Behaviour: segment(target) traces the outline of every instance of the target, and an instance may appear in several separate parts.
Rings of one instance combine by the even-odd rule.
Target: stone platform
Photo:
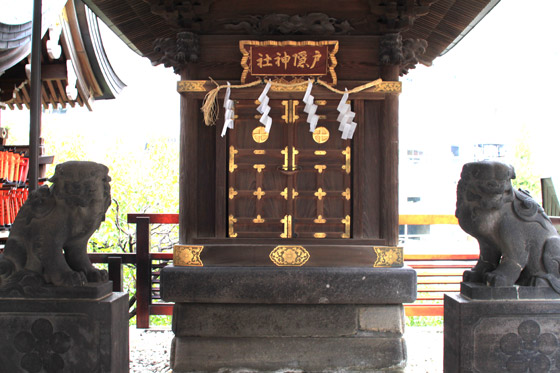
[[[45,299],[37,295],[31,299],[5,296],[0,298],[0,372],[49,372],[53,371],[70,372],[128,372],[128,293],[110,293],[111,285],[101,284],[96,290],[94,285],[80,293],[80,299],[62,298],[54,298],[50,292]],[[76,290],[68,292],[75,295]]]
[[[446,295],[444,301],[444,369],[445,373],[462,372],[555,372],[560,370],[560,299],[549,292],[547,288],[519,287],[493,288],[482,285],[462,283],[462,294]]]
[[[161,277],[162,299],[174,302],[173,330],[175,334],[171,354],[171,366],[175,372],[238,370],[266,372],[282,370],[317,371],[402,371],[406,363],[406,347],[404,339],[404,313],[402,303],[415,301],[416,293],[416,274],[411,268],[323,268],[319,267],[299,268],[237,267],[169,267],[163,269]]]

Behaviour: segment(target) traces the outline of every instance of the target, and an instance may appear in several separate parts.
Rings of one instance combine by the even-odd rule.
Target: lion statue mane
[[[560,237],[543,209],[530,196],[526,191],[513,189],[511,182],[516,176],[513,167],[499,162],[484,161],[467,163],[463,167],[457,190],[456,216],[462,229],[478,240],[480,248],[480,256],[476,266],[465,272],[462,279],[466,282],[484,283],[489,286],[549,286],[560,294]]]
[[[57,286],[81,286],[88,282],[105,282],[108,278],[107,271],[96,269],[91,263],[87,254],[87,244],[91,236],[99,227],[111,202],[108,168],[102,164],[80,161],[70,161],[56,166],[51,187],[43,186],[32,192],[20,210],[13,224],[3,253],[0,257],[0,289],[21,288],[21,283],[29,278],[40,279],[42,284],[51,284]]]

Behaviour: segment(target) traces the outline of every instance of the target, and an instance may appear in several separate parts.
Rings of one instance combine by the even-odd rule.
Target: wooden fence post
[[[113,292],[123,292],[123,278],[122,261],[121,257],[109,256],[108,259],[108,272],[109,278],[113,283]]]
[[[150,248],[150,217],[138,217],[136,223],[136,243],[137,265],[136,292],[137,312],[136,316],[137,320],[137,328],[149,328],[149,320],[150,314],[149,309],[151,301],[151,271]]]

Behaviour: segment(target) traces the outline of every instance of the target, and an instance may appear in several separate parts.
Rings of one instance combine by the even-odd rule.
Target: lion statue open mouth
[[[541,207],[525,191],[512,189],[511,180],[516,177],[513,167],[497,162],[484,161],[464,164],[457,190],[456,216],[462,229],[477,239],[480,247],[480,257],[474,268],[464,272],[463,281],[482,283],[492,286],[549,286],[560,294],[560,236]]]
[[[30,194],[17,216],[12,227],[3,253],[0,257],[0,289],[16,283],[26,275],[38,276],[47,284],[58,286],[81,286],[88,282],[105,282],[108,278],[106,270],[99,270],[92,265],[87,254],[87,244],[90,237],[99,227],[111,202],[108,168],[104,165],[92,162],[70,161],[56,166],[55,173],[51,179],[52,187],[42,186]]]

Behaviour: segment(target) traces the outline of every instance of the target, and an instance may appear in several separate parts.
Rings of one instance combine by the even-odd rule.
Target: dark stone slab
[[[128,293],[113,293],[100,300],[82,299],[78,300],[64,299],[0,299],[0,372],[52,371],[71,372],[128,372],[129,355],[128,346]],[[60,370],[51,370],[58,366]]]
[[[552,288],[548,287],[520,286],[499,287],[487,286],[482,284],[469,282],[461,282],[461,294],[468,298],[475,300],[492,300],[541,299],[556,299],[560,300],[560,294],[556,293]]]
[[[446,296],[444,302],[444,371],[449,373],[458,372],[557,372],[560,368],[560,300],[472,300],[460,295]]]
[[[163,269],[161,275],[161,296],[167,302],[210,303],[311,304],[398,304],[412,302],[416,299],[416,272],[409,267],[397,268],[369,268],[315,267],[302,268],[266,267],[180,267],[168,266]]]
[[[395,336],[401,337],[404,330],[404,311],[402,305],[377,305],[367,306],[345,305],[269,305],[247,304],[193,304],[179,303],[174,306],[173,325],[173,331],[177,337],[221,337],[234,338],[257,337],[349,337],[359,335],[363,337],[370,336],[380,337]]]
[[[402,338],[239,338],[232,339],[224,338],[198,338],[176,337],[173,342],[171,360],[171,365],[174,373],[193,372],[226,372],[230,371],[241,372],[257,371],[262,372],[286,371],[323,372],[403,372],[406,359],[406,347]]]
[[[108,282],[92,283],[87,283],[82,286],[75,286],[71,287],[47,285],[43,283],[38,285],[34,291],[30,291],[22,292],[15,288],[9,289],[4,291],[0,290],[0,301],[3,299],[90,299],[92,300],[101,299],[112,293],[113,287],[112,281],[106,281]]]

